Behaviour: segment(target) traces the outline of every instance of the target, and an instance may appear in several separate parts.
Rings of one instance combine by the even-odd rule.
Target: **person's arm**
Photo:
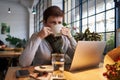
[[[67,58],[71,58],[65,61],[69,63],[70,62],[72,62],[70,60],[72,59],[74,54],[77,43],[75,39],[73,38],[75,37],[72,37],[70,29],[65,27],[62,27],[61,32],[64,36],[65,36],[67,37],[63,37],[64,44],[63,42],[64,46],[63,44],[64,53],[68,55],[69,57]],[[65,56],[66,56],[66,55],[65,54]]]
[[[41,40],[48,36],[48,35],[52,34],[51,29],[52,28],[46,27],[44,26],[42,30],[39,32],[35,34],[33,34],[28,43],[25,49],[19,58],[19,64],[24,67],[29,66],[32,64],[34,57],[39,45],[40,45]]]
[[[70,36],[72,37],[68,37],[69,41],[70,41],[70,45],[71,45],[73,49],[75,49],[77,44],[76,39],[75,41],[74,37]]]
[[[65,41],[69,41],[67,42],[71,44],[68,46],[71,46],[74,50],[75,48],[77,43],[73,36],[72,37],[71,32],[69,28],[63,27],[61,31],[62,34],[67,37],[68,40]]]
[[[70,37],[72,38],[64,37],[63,38],[64,43],[63,41],[64,46],[63,44],[63,48],[65,55],[66,63],[71,63],[71,61],[74,55],[75,49],[77,44],[75,40],[73,39],[75,38]]]
[[[36,52],[41,41],[41,39],[36,35],[38,34],[33,34],[26,46],[24,50],[20,56],[19,58],[19,62],[20,66],[24,67],[29,66],[31,65],[34,58]]]
[[[75,37],[67,37],[66,42],[68,42],[68,47],[66,52],[69,56],[71,59],[73,57],[77,43],[75,39],[73,38]]]

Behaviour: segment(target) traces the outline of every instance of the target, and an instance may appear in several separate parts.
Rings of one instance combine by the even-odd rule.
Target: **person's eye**
[[[58,24],[62,24],[62,22],[58,22]]]
[[[55,22],[51,22],[51,24],[55,25],[57,23]]]

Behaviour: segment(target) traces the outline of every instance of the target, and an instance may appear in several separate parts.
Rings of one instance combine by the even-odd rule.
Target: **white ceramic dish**
[[[52,66],[48,65],[44,65],[42,66],[38,66],[34,67],[35,70],[40,71],[52,72],[53,70]]]

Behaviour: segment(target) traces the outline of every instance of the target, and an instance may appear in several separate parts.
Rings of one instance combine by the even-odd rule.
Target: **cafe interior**
[[[44,10],[50,6],[54,5],[60,7],[61,11],[62,9],[64,13],[63,25],[71,29],[71,33],[77,42],[80,41],[105,41],[106,43],[105,49],[102,53],[102,59],[97,68],[93,68],[82,70],[76,71],[78,72],[73,72],[65,71],[64,73],[65,75],[65,79],[55,79],[58,80],[108,80],[107,77],[110,80],[120,80],[120,76],[114,77],[114,79],[111,79],[112,73],[105,73],[107,69],[105,68],[106,64],[110,64],[109,65],[108,67],[112,65],[113,66],[115,62],[115,58],[119,57],[119,61],[120,59],[120,46],[119,48],[120,42],[120,0],[0,0],[0,52],[0,80],[35,80],[30,77],[28,77],[16,78],[16,71],[23,68],[19,67],[18,59],[24,49],[27,42],[33,33],[38,32],[43,28],[43,14]],[[30,67],[30,72],[32,72],[34,68],[32,66],[32,71]],[[82,38],[85,34],[87,35],[84,39]],[[120,66],[119,68],[119,76],[120,74]],[[52,80],[50,79],[45,79],[46,80]],[[44,79],[40,79],[40,80],[44,80]]]

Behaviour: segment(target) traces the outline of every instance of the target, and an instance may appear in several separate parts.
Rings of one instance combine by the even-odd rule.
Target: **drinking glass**
[[[52,62],[53,70],[52,77],[55,78],[64,78],[64,54],[58,53],[54,53],[56,54],[52,54]]]

